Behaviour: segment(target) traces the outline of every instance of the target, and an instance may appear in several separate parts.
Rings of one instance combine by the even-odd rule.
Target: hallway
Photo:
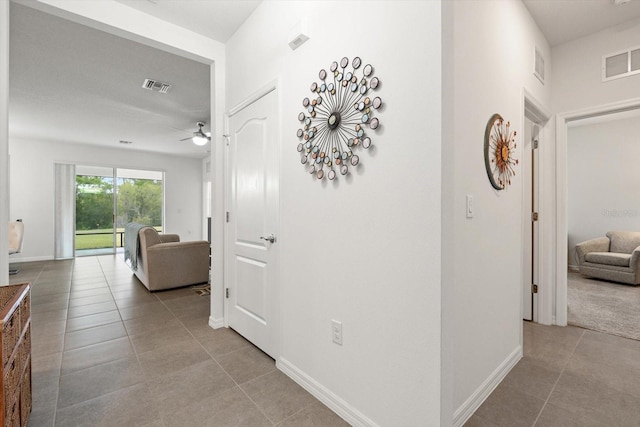
[[[524,321],[524,356],[464,426],[467,427],[593,427],[616,426],[638,427],[640,422],[640,342],[602,333],[570,326],[566,327],[546,326]]]
[[[209,296],[201,296],[189,287],[150,294],[133,275],[120,256],[109,255],[64,261],[18,263],[11,265],[21,269],[19,274],[11,277],[11,283],[32,282],[32,343],[33,409],[29,422],[29,427],[50,426],[242,426],[347,426],[345,422],[277,369],[275,362],[231,329],[212,330],[207,324],[209,313]]]

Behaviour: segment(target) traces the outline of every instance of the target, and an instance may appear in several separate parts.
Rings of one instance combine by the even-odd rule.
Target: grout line
[[[279,422],[277,425],[279,425],[292,418],[306,409],[319,403],[318,399],[314,397],[316,396],[311,395],[315,398],[307,405],[302,407],[297,411],[291,414]],[[321,401],[320,403],[324,405]]]
[[[56,388],[55,409],[53,415],[53,425],[56,426],[56,421],[58,409],[59,397],[62,375],[62,366],[64,361],[65,355],[65,350],[64,352],[66,337],[67,321],[69,316],[71,287],[72,282],[73,278],[74,272],[75,259],[73,259],[69,266],[66,268],[70,268],[70,273],[68,277],[68,282],[69,290],[67,302],[67,307],[65,319],[64,324],[64,330],[62,340],[62,345],[60,361],[58,380],[58,387]]]
[[[272,426],[276,425],[247,393],[243,388],[222,366],[218,360],[203,344],[194,334],[189,327],[187,327],[185,318],[180,319],[170,307],[169,300],[164,300],[152,293],[156,299],[179,323],[198,344],[215,364],[220,368],[231,381],[233,385],[227,391],[227,392],[236,387],[245,395],[254,406],[257,411],[265,417]],[[60,397],[60,388],[62,376],[62,368],[65,355],[64,345],[65,346],[71,299],[70,296],[73,289],[74,272],[77,265],[75,258],[69,265],[62,265],[63,271],[71,273],[64,279],[65,283],[69,288],[67,303],[67,314],[64,320],[65,324],[62,340],[62,347],[58,377],[58,386],[55,392],[55,406],[53,409],[53,416],[51,421],[55,424],[58,410],[65,409],[58,406]],[[126,337],[133,353],[132,355],[74,371],[72,372],[79,372],[83,370],[129,358],[135,357],[142,374],[142,381],[136,384],[143,384],[150,389],[150,382],[151,378],[145,374],[138,352],[133,344],[129,330],[125,327],[126,336],[114,338],[114,340]],[[96,256],[95,259],[102,277],[105,281],[111,296],[115,302],[114,292],[111,286],[109,275],[117,275],[119,269],[112,270],[102,263],[101,257]],[[83,265],[82,271],[78,272],[81,276],[85,273],[92,274],[96,267],[94,262]],[[251,346],[257,349],[253,344],[249,343],[250,346],[244,346],[223,355],[225,357],[234,353],[245,350]],[[285,418],[285,420],[297,414],[315,403],[315,401],[306,406],[301,407],[294,413]],[[273,373],[275,370],[271,370],[242,384],[246,384],[250,381],[253,381]],[[124,320],[122,316],[120,307],[116,304],[116,310],[124,327]],[[161,414],[157,414],[160,425],[167,426]],[[194,291],[193,295],[188,295],[184,298],[197,298],[202,299],[202,296],[198,296]],[[38,274],[38,278],[43,275],[47,275],[42,268]],[[209,306],[211,296],[208,296]],[[95,325],[97,327],[106,325]],[[92,344],[92,345],[103,344],[101,343]],[[101,313],[91,313],[95,315]],[[76,405],[83,402],[78,402]],[[187,367],[182,369],[189,369]],[[78,350],[74,349],[69,351]],[[111,324],[118,322],[112,322]],[[109,393],[117,391],[115,390]]]
[[[56,405],[54,414],[53,425],[55,425],[55,420],[58,410],[68,408],[85,402],[79,402],[73,405],[63,408],[58,408],[59,400],[59,394],[61,382],[63,376],[62,371],[62,365],[65,357],[65,353],[66,329],[66,323],[69,319],[69,314],[71,298],[69,298],[67,310],[67,316],[65,320],[65,330],[63,339],[62,354],[60,370],[60,374],[58,380],[58,387],[56,391]],[[90,366],[67,373],[67,375],[100,366],[117,361],[126,359],[122,358]],[[71,273],[69,281],[70,289],[69,296],[71,293],[71,289],[73,285],[74,268],[76,261],[74,257],[71,267]],[[99,259],[96,257],[97,263],[104,280],[109,288],[109,284]],[[92,344],[88,346],[81,347],[77,349],[67,350],[68,351],[73,351],[88,347],[92,345],[98,345],[106,342],[110,342],[124,337],[119,337],[114,339]],[[100,313],[92,313],[95,314],[102,314]],[[93,399],[100,397],[102,396],[98,396]],[[83,317],[82,315],[77,317]],[[109,290],[111,292],[110,287]],[[120,315],[119,310],[118,313]]]
[[[165,302],[165,301],[158,298],[162,304],[174,317],[185,329],[198,344],[209,356],[236,385],[236,386],[240,386],[222,366],[218,361],[204,346],[198,339],[190,330],[181,319],[179,319],[171,309]]]
[[[142,372],[144,378],[145,386],[149,387],[146,376],[142,367],[138,353],[132,341],[130,336],[129,331],[124,323],[124,320],[120,311],[120,307],[115,302],[115,297],[114,302],[117,311],[122,323],[125,330],[126,336],[135,356],[136,360],[138,363]],[[96,258],[107,283],[107,286],[113,299],[113,293],[110,286],[109,282],[104,273],[104,270],[100,261],[98,257]]]
[[[268,417],[268,416],[262,409],[247,393],[240,385],[236,383],[236,387],[241,391],[254,406],[258,411],[260,413],[264,416],[266,420],[270,422],[273,427],[277,424],[272,420]]]
[[[149,383],[149,379],[144,370],[137,350],[131,339],[131,336],[124,322],[125,322],[120,311],[120,308],[117,303],[114,296],[109,280],[106,275],[103,267],[99,257],[96,257],[102,271],[111,295],[114,300],[114,303],[119,316],[126,333],[126,337],[133,352],[135,358],[139,366],[142,377],[142,381],[149,391],[152,391]],[[166,425],[162,416],[158,414],[160,422],[164,426]],[[117,256],[114,253],[114,260]],[[159,299],[156,295],[156,299],[160,300]]]
[[[535,427],[541,415],[548,403],[561,378],[565,371],[578,346],[582,340],[587,330],[583,330],[574,347],[566,362],[563,367],[556,381],[555,381],[551,390],[532,425],[532,427]]]
[[[117,362],[128,359],[127,357],[123,357],[116,359],[107,361],[97,364],[89,366],[88,366],[75,370],[62,374],[62,372],[61,371],[60,377],[66,376],[91,369],[103,366],[112,363]],[[109,342],[111,341],[107,341],[105,342]],[[120,337],[123,338],[125,337]],[[103,343],[98,343],[101,344]]]
[[[60,408],[62,410],[75,407],[104,397],[104,396],[108,396],[122,391],[125,390],[138,386],[140,383],[133,383],[135,384],[128,385],[118,389],[110,391],[106,393],[78,402],[75,403],[71,405]],[[55,421],[54,424],[55,426]]]
[[[116,308],[122,320],[128,340],[140,368],[145,386],[151,391],[150,378],[145,372],[141,362],[139,353],[132,341],[129,331],[124,323],[124,321],[120,312],[120,307],[116,304]],[[192,337],[195,338],[191,332],[165,303],[165,302],[154,293],[147,291],[152,295],[160,302],[175,319],[179,321],[179,322]],[[159,419],[163,426],[166,426],[164,419],[164,416],[158,413]],[[105,274],[105,278],[107,281],[107,285],[113,297],[113,293],[109,282]],[[217,364],[217,361],[203,348],[206,352]],[[190,367],[185,367],[175,372],[179,372]],[[203,345],[196,339],[196,340],[201,347]],[[229,374],[223,370],[227,375]],[[98,261],[100,264],[99,258]]]
[[[260,413],[264,416],[266,420],[270,422],[273,427],[277,424],[274,421],[270,419],[264,411],[260,407],[247,393],[244,389],[230,374],[210,352],[204,346],[193,334],[185,324],[176,316],[169,306],[166,305],[164,301],[162,301],[163,304],[195,340],[208,355],[233,382],[237,388],[241,391]],[[274,371],[270,371],[245,382],[244,384],[270,374]],[[243,347],[223,355],[225,356],[251,347]],[[255,347],[251,342],[250,345]],[[274,364],[274,370],[276,369]],[[305,409],[303,408],[299,410]],[[210,302],[210,295],[209,300]]]

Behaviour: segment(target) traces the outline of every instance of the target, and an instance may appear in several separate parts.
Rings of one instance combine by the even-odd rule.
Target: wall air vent
[[[534,76],[538,78],[542,84],[544,84],[545,76],[545,59],[540,49],[536,46],[534,49],[534,68],[533,72]]]
[[[638,74],[640,74],[640,45],[626,50],[616,52],[603,56],[602,63],[602,81],[606,81]]]
[[[156,80],[152,79],[145,79],[143,83],[142,88],[162,93],[167,93],[171,86],[170,84],[160,82]]]

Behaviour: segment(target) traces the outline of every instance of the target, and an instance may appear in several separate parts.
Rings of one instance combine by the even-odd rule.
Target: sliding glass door
[[[113,253],[115,249],[114,237],[115,233],[114,222],[114,204],[115,200],[114,185],[114,168],[80,166],[79,164],[76,168],[76,228],[75,245],[76,255],[82,255],[106,253]]]
[[[158,231],[162,231],[163,205],[163,172],[153,171],[122,169],[116,169],[117,192],[116,203],[116,225],[119,230],[123,230],[127,223],[134,222],[155,227]]]
[[[163,207],[163,172],[76,165],[76,213],[75,252],[76,256],[114,253],[125,244],[123,238],[125,225],[130,222],[136,222],[162,229]]]

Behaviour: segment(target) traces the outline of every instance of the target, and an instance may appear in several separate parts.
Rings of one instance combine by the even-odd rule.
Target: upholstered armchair
[[[600,237],[583,242],[576,245],[576,255],[580,273],[587,276],[634,285],[640,284],[640,232],[620,231],[611,231],[606,233],[606,237]]]
[[[208,282],[209,278],[209,243],[205,241],[189,241],[181,242],[179,236],[175,234],[159,234],[154,228],[146,227],[140,230],[138,234],[139,249],[137,256],[137,267],[134,272],[141,282],[151,291],[174,288]]]
[[[8,245],[8,251],[9,255],[13,255],[22,251],[24,231],[24,225],[22,220],[18,220],[9,222],[8,233],[9,242]],[[10,275],[15,275],[21,270],[17,269],[10,269],[9,272]]]

